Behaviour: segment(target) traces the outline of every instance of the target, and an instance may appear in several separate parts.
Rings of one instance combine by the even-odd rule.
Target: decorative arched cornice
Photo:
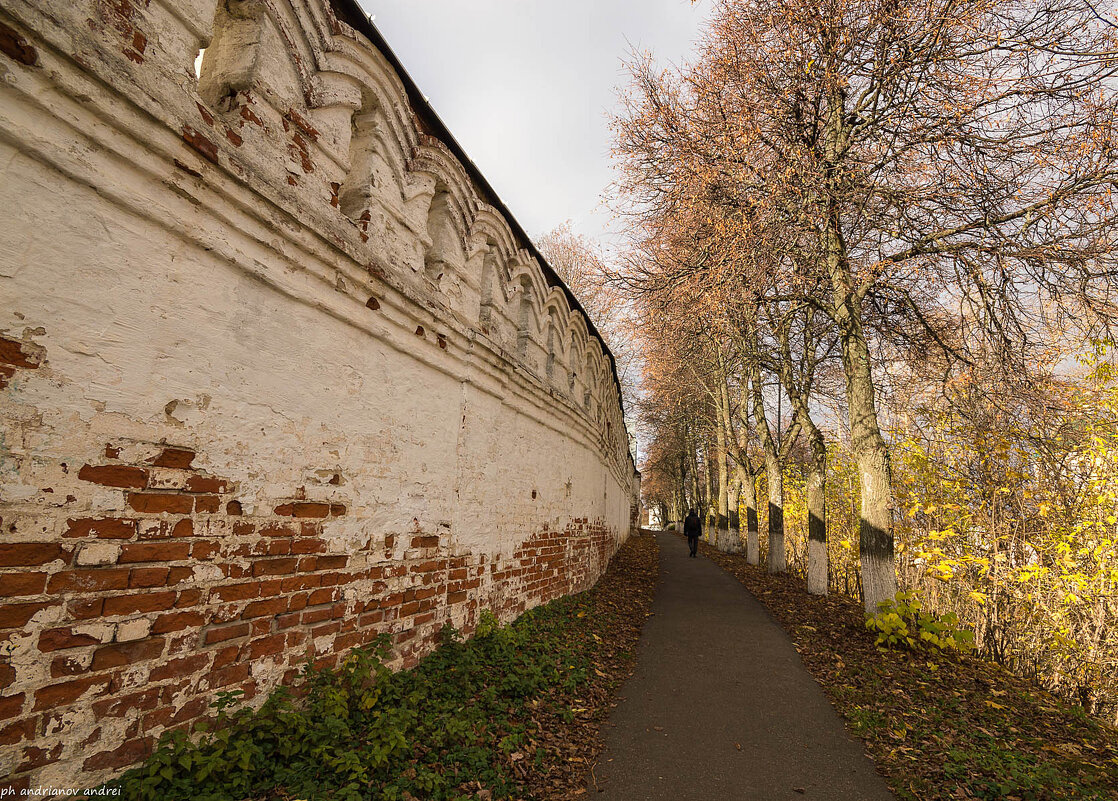
[[[515,236],[504,217],[493,207],[483,202],[478,203],[469,234],[471,238],[485,238],[497,244],[499,256],[506,264],[514,258],[518,249]]]
[[[586,337],[577,350],[587,362],[618,380],[615,360],[572,292],[552,269],[423,96],[379,32],[354,0],[327,0],[321,3],[286,0],[258,0],[238,6],[270,19],[289,56],[305,106],[311,113],[321,110],[334,129],[330,142],[319,142],[344,169],[350,158],[348,138],[354,129],[337,125],[339,114],[376,114],[375,139],[403,195],[397,219],[423,241],[429,236],[423,222],[424,197],[433,198],[438,190],[446,193],[446,206],[470,268],[480,280],[484,262],[471,260],[483,242],[497,257],[501,269],[495,271],[506,302],[519,285],[527,288],[538,330],[527,332],[538,342],[542,323],[554,313],[559,341],[556,346],[570,353],[576,337]],[[620,393],[615,391],[621,414]]]
[[[544,299],[544,313],[549,314],[554,312],[557,326],[557,333],[564,341],[568,340],[567,333],[570,321],[571,311],[564,293],[556,287],[550,287]]]

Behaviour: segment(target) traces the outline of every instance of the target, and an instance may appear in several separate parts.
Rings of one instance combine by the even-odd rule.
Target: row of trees
[[[822,435],[813,415],[812,399],[831,359],[841,368],[840,390],[860,487],[859,555],[867,610],[895,594],[895,511],[890,450],[880,425],[881,363],[926,363],[948,378],[962,365],[985,364],[1008,373],[1028,371],[1036,362],[1038,330],[1103,335],[1114,322],[1114,182],[1118,177],[1115,29],[1084,0],[1050,2],[906,0],[719,0],[699,57],[680,71],[658,72],[650,58],[637,58],[625,112],[616,120],[622,196],[639,248],[623,276],[656,323],[670,328],[668,361],[714,363],[716,379],[704,392],[746,397],[764,458],[774,519],[780,511],[777,444],[760,401],[766,371],[778,378],[819,466],[825,458]],[[727,402],[715,401],[715,438],[730,460],[737,445]],[[810,503],[809,514],[823,524],[823,510]],[[720,480],[718,514],[724,516],[723,484]]]
[[[941,603],[962,605],[994,657],[1023,660],[999,639],[1021,640],[1039,619],[1100,666],[1116,621],[1113,525],[1106,499],[1084,506],[1085,492],[1111,499],[1104,451],[1115,422],[1100,370],[1077,382],[1066,357],[1111,337],[1115,320],[1118,153],[1118,37],[1111,19],[1087,0],[810,0],[716,0],[705,39],[691,64],[661,71],[648,53],[633,58],[631,88],[615,124],[621,213],[629,223],[635,251],[613,278],[637,311],[644,369],[640,403],[648,451],[644,467],[646,496],[675,520],[689,504],[709,509],[717,531],[741,530],[747,558],[781,572],[791,559],[815,594],[839,587],[861,596],[869,612],[904,584],[973,577],[963,594],[936,590]],[[1043,570],[1081,582],[1092,599],[1078,624],[1032,604],[1024,577]],[[1067,662],[1035,666],[1055,681],[1082,685],[1087,674]],[[836,517],[857,528],[836,538]],[[1051,607],[1064,578],[1043,593]]]

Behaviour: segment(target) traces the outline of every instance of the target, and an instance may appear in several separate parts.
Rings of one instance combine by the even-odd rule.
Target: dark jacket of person
[[[689,537],[699,537],[701,534],[701,522],[699,517],[695,514],[690,514],[685,518],[683,529],[685,536]]]

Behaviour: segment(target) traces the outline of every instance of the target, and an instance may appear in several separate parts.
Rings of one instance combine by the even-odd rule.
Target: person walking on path
[[[685,520],[683,529],[686,536],[691,557],[696,557],[698,545],[698,541],[701,533],[701,522],[694,509],[691,508]]]

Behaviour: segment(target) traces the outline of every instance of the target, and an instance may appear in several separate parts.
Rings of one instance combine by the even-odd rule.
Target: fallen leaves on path
[[[593,652],[592,665],[587,682],[579,685],[576,699],[557,692],[539,704],[533,715],[540,735],[536,753],[542,752],[523,779],[529,797],[543,801],[562,801],[585,794],[587,786],[594,783],[592,769],[603,747],[600,726],[616,701],[616,690],[635,668],[635,648],[652,602],[658,575],[658,550],[655,537],[648,533],[631,537],[612,559],[607,571],[588,595],[590,608],[579,613],[579,625],[571,627],[571,637],[580,637]]]

